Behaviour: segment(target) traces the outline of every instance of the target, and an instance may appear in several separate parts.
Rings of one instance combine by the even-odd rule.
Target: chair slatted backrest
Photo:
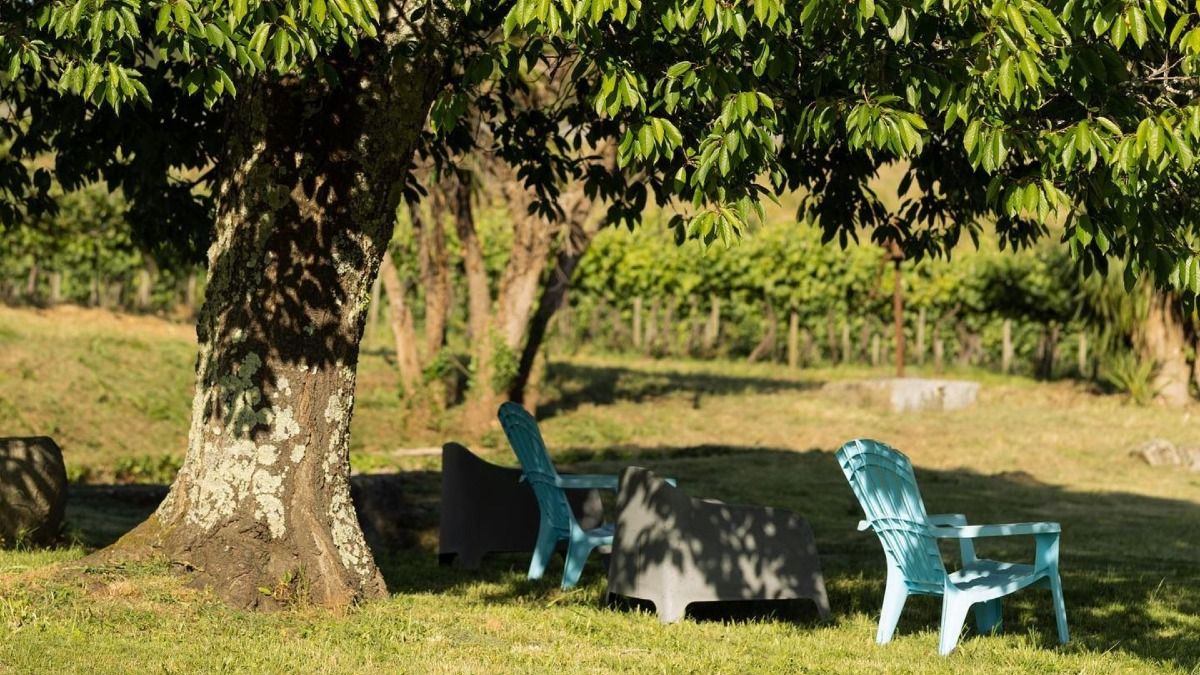
[[[916,481],[910,460],[902,453],[881,442],[865,439],[845,443],[836,454],[842,469],[859,501],[869,522],[880,540],[890,564],[900,569],[910,590],[941,593],[947,573],[935,539],[928,532],[928,517]]]
[[[550,459],[543,439],[535,419],[521,405],[511,402],[501,404],[498,415],[502,427],[522,467],[524,478],[531,486],[543,514],[549,517],[556,528],[569,530],[573,515],[563,489],[556,485],[557,472]]]

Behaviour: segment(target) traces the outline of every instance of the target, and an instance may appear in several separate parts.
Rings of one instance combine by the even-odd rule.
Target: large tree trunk
[[[1158,401],[1171,407],[1182,407],[1190,401],[1189,382],[1190,375],[1185,350],[1186,343],[1184,329],[1176,297],[1171,293],[1154,292],[1149,299],[1148,309],[1145,319],[1135,334],[1136,343],[1143,358],[1152,360],[1156,367],[1152,383]]]
[[[215,241],[210,250],[206,299],[197,322],[198,356],[188,455],[168,496],[153,516],[104,554],[119,557],[158,553],[195,575],[195,579],[238,607],[276,606],[293,601],[339,606],[387,592],[350,502],[348,441],[359,347],[370,286],[391,236],[401,177],[407,169],[437,83],[433,58],[393,59],[375,51],[382,43],[371,43],[341,71],[342,89],[287,79],[275,84],[247,84],[227,123],[227,151],[220,165]]]

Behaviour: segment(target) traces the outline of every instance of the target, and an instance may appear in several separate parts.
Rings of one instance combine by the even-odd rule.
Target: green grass
[[[691,494],[792,509],[804,513],[815,528],[835,618],[823,624],[806,603],[701,609],[696,618],[666,628],[644,611],[603,608],[603,566],[593,560],[580,589],[560,593],[554,580],[526,582],[522,556],[492,557],[476,573],[435,566],[436,511],[424,502],[437,493],[437,458],[405,456],[395,449],[433,445],[456,436],[451,416],[442,429],[406,431],[382,337],[363,356],[352,456],[357,469],[425,469],[411,474],[413,546],[379,557],[392,597],[339,613],[301,607],[271,615],[228,610],[204,591],[188,588],[163,565],[87,568],[79,561],[91,547],[110,541],[153,508],[153,499],[114,501],[104,488],[77,487],[68,514],[72,545],[58,550],[0,552],[0,672],[486,672],[507,671],[796,672],[1200,672],[1200,557],[1194,529],[1200,518],[1200,475],[1143,465],[1125,456],[1127,447],[1154,437],[1192,443],[1196,411],[1132,407],[1075,383],[1042,383],[969,372],[984,383],[980,405],[967,411],[904,416],[864,408],[821,391],[820,383],[875,373],[862,369],[788,371],[778,366],[590,356],[555,361],[542,402],[545,435],[561,464],[605,472],[634,462],[676,477]],[[0,308],[0,433],[50,433],[59,438],[70,465],[87,468],[95,482],[107,480],[123,459],[183,453],[192,358],[189,327],[66,309],[43,315]],[[1025,590],[1006,603],[1004,636],[967,636],[949,659],[936,656],[937,600],[911,599],[893,644],[878,648],[872,642],[883,583],[883,557],[873,536],[853,529],[860,512],[831,455],[840,443],[857,435],[885,438],[911,455],[930,511],[963,511],[976,523],[1052,519],[1063,523],[1063,574],[1073,641],[1058,647],[1047,593]],[[466,441],[496,462],[513,462],[496,432]],[[1028,559],[1032,542],[984,542],[982,554]]]

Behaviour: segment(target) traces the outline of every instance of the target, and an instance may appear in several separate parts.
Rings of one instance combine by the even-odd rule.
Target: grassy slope
[[[265,617],[228,610],[180,584],[160,566],[86,569],[70,564],[83,550],[0,553],[0,671],[119,672],[161,663],[167,672],[204,670],[342,672],[543,670],[563,663],[569,670],[816,671],[859,672],[1067,672],[1193,670],[1200,660],[1200,568],[1193,530],[1200,514],[1200,477],[1138,464],[1123,455],[1127,446],[1154,436],[1192,442],[1190,413],[1130,408],[1070,384],[1040,384],[985,375],[982,404],[970,411],[905,417],[868,410],[816,390],[820,382],[862,373],[812,371],[790,376],[777,367],[578,357],[556,365],[543,412],[545,435],[562,463],[606,471],[633,462],[669,472],[694,494],[787,507],[807,514],[817,534],[836,619],[817,625],[806,606],[784,607],[777,619],[694,621],[663,628],[649,615],[600,609],[604,570],[594,562],[581,589],[561,594],[553,581],[526,583],[520,556],[492,559],[476,574],[436,568],[425,531],[418,546],[381,559],[393,597],[335,616],[306,608]],[[871,644],[882,587],[882,556],[872,536],[854,532],[858,509],[830,454],[839,443],[856,435],[884,438],[911,454],[931,511],[965,511],[975,522],[1054,519],[1064,523],[1064,578],[1074,641],[1062,649],[1053,646],[1053,622],[1046,593],[1018,594],[1006,607],[1006,636],[966,639],[951,659],[936,658],[937,601],[911,600],[896,642],[883,649]],[[191,365],[190,328],[72,309],[46,314],[0,309],[0,434],[50,432],[60,439],[69,462],[102,477],[119,457],[183,451]],[[380,349],[364,356],[353,444],[358,467],[436,468],[435,460],[397,455],[395,448],[433,444],[455,435],[448,431],[402,437],[394,380]],[[991,542],[983,553],[1026,557],[1031,545]],[[74,509],[75,526],[94,529],[106,513]],[[475,447],[498,444],[494,434],[476,440]],[[495,461],[510,461],[506,451],[492,448]]]

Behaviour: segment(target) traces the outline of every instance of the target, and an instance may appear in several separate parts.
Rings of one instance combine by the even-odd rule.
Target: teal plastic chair
[[[835,454],[867,518],[859,523],[859,530],[873,529],[884,548],[888,570],[884,601],[876,639],[880,645],[890,641],[908,595],[943,596],[939,652],[947,656],[956,645],[968,612],[974,606],[977,629],[984,635],[1002,630],[1002,598],[1025,587],[1047,587],[1051,590],[1060,643],[1068,642],[1069,635],[1058,565],[1061,526],[1057,523],[1027,523],[969,526],[963,514],[927,515],[910,461],[904,454],[879,441],[861,439],[847,443]],[[976,538],[1027,535],[1035,538],[1035,560],[1033,565],[1008,563],[976,558],[972,540]],[[944,538],[960,540],[961,568],[951,574],[946,571],[936,540]]]
[[[589,555],[596,547],[612,545],[614,528],[611,524],[592,529],[582,529],[568,503],[564,489],[607,489],[616,492],[619,480],[616,475],[559,475],[551,462],[535,419],[517,403],[507,402],[500,406],[498,417],[506,435],[522,467],[524,480],[530,484],[539,506],[540,515],[539,530],[528,573],[528,579],[541,579],[553,554],[561,542],[568,542],[561,587],[565,590],[573,587],[577,584]]]

